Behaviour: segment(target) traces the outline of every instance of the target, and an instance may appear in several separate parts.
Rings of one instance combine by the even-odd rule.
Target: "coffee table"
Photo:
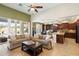
[[[22,43],[21,50],[28,53],[29,54],[33,56],[37,56],[38,55],[43,51],[42,48],[42,44],[38,42],[29,41],[25,41],[23,42]]]

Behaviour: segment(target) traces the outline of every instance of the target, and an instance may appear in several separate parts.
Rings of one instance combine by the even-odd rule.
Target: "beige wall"
[[[26,21],[30,21],[30,18],[31,16],[27,14],[25,14],[21,12],[15,10],[8,7],[6,7],[0,4],[0,17],[4,17],[9,18],[20,20]]]

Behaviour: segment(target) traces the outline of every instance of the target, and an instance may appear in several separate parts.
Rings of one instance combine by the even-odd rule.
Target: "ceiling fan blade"
[[[19,6],[29,7],[28,12],[31,11],[32,7],[35,11],[36,12],[38,12],[37,8],[43,8],[43,6],[36,5],[38,6],[34,5],[30,5],[30,6],[20,3],[19,2]]]
[[[43,6],[35,6],[35,8],[43,8]]]
[[[36,12],[39,12],[37,11],[39,10],[35,9]]]
[[[27,7],[36,8],[43,8],[43,6],[39,6],[29,5],[31,6],[25,5],[21,3],[17,4],[20,6],[22,6],[26,7],[27,6]]]

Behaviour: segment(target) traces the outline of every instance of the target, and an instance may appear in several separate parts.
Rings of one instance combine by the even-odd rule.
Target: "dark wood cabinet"
[[[72,33],[66,32],[65,34],[65,38],[71,38],[75,39],[76,37],[76,33]]]
[[[63,24],[58,24],[58,29],[64,29],[71,30],[75,30],[76,28],[76,23],[61,23]]]
[[[56,41],[58,43],[59,43],[63,44],[65,39],[64,40],[64,35],[57,34]]]
[[[52,25],[46,24],[45,26],[43,23],[42,28],[43,32],[44,31],[52,29]]]

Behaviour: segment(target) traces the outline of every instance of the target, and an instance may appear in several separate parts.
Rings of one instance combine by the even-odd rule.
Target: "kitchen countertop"
[[[76,31],[74,30],[71,30],[67,31],[67,33],[76,33]]]
[[[57,32],[58,35],[65,35],[65,32]]]

